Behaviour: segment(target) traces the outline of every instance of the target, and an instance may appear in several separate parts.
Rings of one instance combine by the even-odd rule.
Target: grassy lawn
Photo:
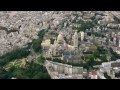
[[[20,59],[22,60],[17,60],[10,62],[6,65],[3,67],[7,70],[13,66],[18,67],[24,67],[26,63],[25,60],[26,59]]]

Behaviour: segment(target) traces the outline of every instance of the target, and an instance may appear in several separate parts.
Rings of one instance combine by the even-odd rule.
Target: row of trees
[[[91,33],[97,37],[102,37],[102,38],[106,37],[106,36],[100,33],[94,32]]]
[[[59,58],[55,57],[53,58],[46,58],[46,60],[50,60],[50,61],[62,63],[66,64],[68,63],[64,61]]]
[[[10,29],[10,30],[7,28],[3,26],[0,26],[0,30],[5,30],[7,33],[8,34],[12,32],[19,32],[19,30],[15,28],[14,29]]]
[[[110,51],[112,56],[111,55],[111,60],[116,61],[114,60],[120,59],[120,55],[115,52],[114,52],[112,48],[109,48]]]
[[[18,68],[14,67],[14,66],[9,69],[11,70],[7,71],[6,71],[2,68],[0,68],[0,78],[3,79],[12,79],[10,78],[14,77],[18,79],[50,79],[50,77],[46,69],[43,65],[41,65],[34,63],[27,63],[26,68],[19,68],[21,67]]]
[[[94,35],[96,37],[103,37],[101,38],[107,37],[101,33],[93,32],[87,32],[88,37],[89,36]]]
[[[45,30],[40,30],[42,31],[39,31],[38,35],[38,39],[34,39],[32,42],[34,51],[37,53],[39,52],[40,54],[42,51],[41,43],[42,43],[45,32]]]
[[[83,52],[83,54],[92,54],[94,52],[92,51],[86,51],[88,52]]]

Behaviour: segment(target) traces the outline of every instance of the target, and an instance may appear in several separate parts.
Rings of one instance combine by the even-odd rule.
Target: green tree
[[[54,40],[56,39],[50,39],[51,44],[54,44]]]
[[[116,72],[118,73],[115,73],[115,77],[119,78],[120,76],[120,72]]]
[[[102,55],[100,58],[102,61],[107,62],[107,56],[106,55]]]
[[[14,77],[18,78],[19,79],[24,79],[24,72],[20,69],[16,69],[12,72],[11,76]]]
[[[36,40],[33,40],[32,44],[33,42],[33,48],[36,53],[41,52],[40,49],[41,51],[41,42],[43,42],[39,39],[34,39]]]
[[[13,77],[17,78],[18,79],[50,79],[50,77],[46,69],[43,65],[41,65],[34,63],[26,63],[28,64],[26,68],[24,68],[18,67],[18,68],[13,66],[13,67],[10,68],[9,71],[5,71],[7,72],[3,71],[2,72],[1,71],[2,75],[0,75],[1,78],[4,78],[9,79]]]
[[[93,56],[95,59],[100,57],[100,55],[99,51],[95,51],[94,53],[93,51]]]
[[[115,52],[114,52],[112,48],[109,48],[110,51],[112,55],[111,58],[111,60],[115,61],[116,60],[120,58],[120,55]]]
[[[43,39],[44,35],[46,30],[42,29],[44,30],[39,31],[38,34],[39,39]]]
[[[39,52],[40,54],[42,51],[41,44],[43,40],[43,38],[45,34],[45,31],[47,30],[42,30],[38,32],[38,36],[39,38],[38,39],[34,39],[32,42],[34,51],[37,53]]]
[[[111,77],[107,75],[109,74],[105,73],[104,74],[105,78],[110,79],[111,79]]]
[[[41,56],[40,57],[39,56],[37,60],[39,60],[37,61],[43,64],[45,62],[45,58]]]

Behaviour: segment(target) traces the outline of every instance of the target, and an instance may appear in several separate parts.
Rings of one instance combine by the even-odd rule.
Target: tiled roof
[[[92,71],[92,75],[97,75],[97,72],[96,71]]]
[[[120,62],[114,62],[116,63],[111,63],[111,67],[120,67]]]

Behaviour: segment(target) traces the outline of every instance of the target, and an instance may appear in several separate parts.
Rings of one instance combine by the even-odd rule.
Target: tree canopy
[[[5,54],[1,56],[0,57],[0,66],[2,66],[11,61],[18,59],[26,58],[30,53],[31,52],[27,49],[29,48],[21,48],[14,50]]]
[[[42,65],[45,61],[45,58],[41,56],[37,58],[38,62],[42,63]]]
[[[41,43],[42,43],[45,32],[45,30],[42,30],[38,32],[38,36],[39,38],[38,39],[34,39],[32,42],[34,51],[37,53],[39,52],[40,54],[42,52]]]
[[[19,68],[12,66],[14,67],[12,67],[7,71],[3,70],[5,69],[0,69],[0,78],[11,79],[13,77],[17,78],[18,79],[50,79],[50,77],[46,69],[43,65],[41,65],[34,63],[30,64],[32,63],[27,63],[26,67],[27,66],[26,68],[17,67]]]

